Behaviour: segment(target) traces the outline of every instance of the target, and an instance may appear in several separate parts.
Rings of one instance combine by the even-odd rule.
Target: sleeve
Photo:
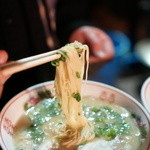
[[[89,0],[72,0],[74,1],[68,0],[58,0],[58,2],[56,8],[56,23],[57,35],[61,46],[67,43],[68,41],[69,35],[77,28],[84,25],[91,25],[90,18],[90,13],[91,1]]]

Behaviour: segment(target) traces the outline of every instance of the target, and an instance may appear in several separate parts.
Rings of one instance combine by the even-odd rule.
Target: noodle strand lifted
[[[70,147],[81,144],[88,141],[93,139],[94,137],[94,130],[93,126],[89,123],[85,117],[84,117],[82,109],[82,93],[81,89],[82,85],[82,81],[84,77],[84,72],[86,71],[85,79],[86,78],[87,80],[87,74],[89,59],[88,61],[89,55],[89,50],[87,46],[88,45],[83,45],[79,42],[75,42],[62,47],[60,50],[63,54],[66,59],[63,61],[59,61],[59,63],[56,68],[55,85],[55,90],[57,99],[60,101],[61,108],[64,114],[66,121],[66,127],[65,125],[64,130],[62,133],[59,137],[63,143],[61,143],[67,147]]]

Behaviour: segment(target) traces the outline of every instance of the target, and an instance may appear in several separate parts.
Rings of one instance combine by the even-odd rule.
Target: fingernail
[[[106,53],[101,50],[102,51],[97,51],[95,52],[95,56],[100,57],[105,57],[106,55]]]

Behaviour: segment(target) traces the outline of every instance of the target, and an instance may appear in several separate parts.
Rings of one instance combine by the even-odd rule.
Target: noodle
[[[60,61],[58,66],[56,68],[55,85],[55,89],[57,98],[60,102],[61,108],[64,114],[66,121],[67,126],[64,126],[64,130],[60,136],[58,136],[61,140],[63,145],[70,147],[72,146],[81,144],[87,141],[91,140],[95,137],[94,133],[94,129],[92,125],[88,122],[86,118],[84,117],[82,109],[82,98],[81,91],[82,81],[84,77],[84,71],[86,70],[86,76],[85,78],[87,79],[88,62],[90,61],[88,59],[89,55],[89,50],[87,46],[82,44],[78,42],[74,42],[74,43],[69,44],[61,48],[61,51],[65,52],[67,55],[65,61]],[[86,65],[86,69],[85,68]]]

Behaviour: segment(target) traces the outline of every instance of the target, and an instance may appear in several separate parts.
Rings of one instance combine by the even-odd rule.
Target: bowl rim
[[[91,80],[84,80],[83,83],[89,82],[87,83],[90,84],[94,84],[94,85],[106,87],[114,91],[116,91],[125,96],[130,97],[128,98],[132,99],[133,102],[141,108],[146,115],[147,117],[148,115],[148,119],[150,122],[150,115],[143,105],[137,100],[132,96],[129,94],[120,89],[110,85],[104,83]],[[1,114],[3,114],[4,110],[8,107],[18,98],[22,95],[29,93],[34,89],[42,86],[44,85],[48,86],[47,85],[54,83],[54,80],[52,80],[50,81],[42,82],[31,86],[27,88],[24,90],[23,90],[11,98],[4,106],[0,112],[0,125],[1,123]],[[150,76],[145,82],[143,86],[142,87],[142,91],[143,91],[145,87],[146,87],[148,82],[150,82]]]
[[[149,106],[146,99],[146,95],[147,89],[150,83],[150,75],[144,82],[141,89],[141,99],[144,106],[149,113],[150,113],[150,104]]]

